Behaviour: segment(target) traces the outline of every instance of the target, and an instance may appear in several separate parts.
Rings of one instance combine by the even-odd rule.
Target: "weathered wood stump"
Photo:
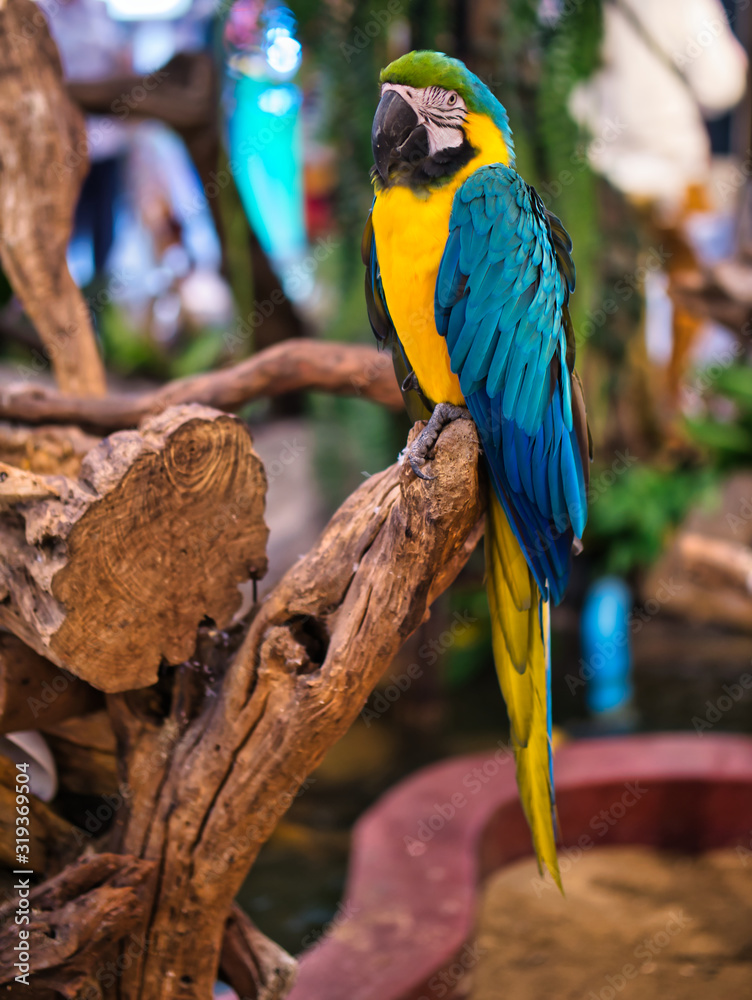
[[[161,874],[146,910],[145,931],[151,943],[138,968],[122,978],[122,996],[142,1000],[203,1000],[210,996],[229,907],[256,856],[309,773],[318,765],[327,749],[347,730],[404,640],[419,626],[432,602],[460,571],[477,541],[483,503],[478,481],[476,431],[469,422],[458,421],[441,434],[429,484],[416,478],[408,466],[396,465],[368,479],[336,512],[315,548],[289,571],[261,606],[223,684],[198,718],[181,732],[156,726],[149,733],[144,718],[124,696],[111,700],[113,719],[126,756],[127,782],[134,794],[117,849],[157,863]],[[151,764],[169,737],[170,757],[163,771]]]
[[[291,569],[260,606],[226,673],[203,681],[199,698],[185,697],[196,668],[185,662],[172,671],[172,694],[167,714],[154,712],[154,689],[111,695],[108,700],[123,765],[123,804],[118,808],[109,848],[126,858],[139,859],[154,873],[138,886],[138,917],[129,916],[127,928],[144,946],[132,954],[126,941],[109,938],[93,954],[84,941],[95,929],[72,911],[67,919],[79,920],[77,953],[87,959],[73,964],[65,952],[53,969],[49,942],[40,941],[39,952],[47,962],[41,982],[53,982],[73,997],[78,983],[90,981],[104,961],[122,959],[122,973],[111,989],[100,983],[102,997],[123,1000],[209,1000],[219,967],[243,995],[274,996],[290,984],[294,965],[241,918],[230,919],[233,899],[261,847],[327,749],[347,730],[400,646],[425,618],[431,603],[456,578],[482,532],[483,493],[478,480],[476,431],[471,423],[459,420],[444,431],[437,445],[430,483],[417,479],[408,466],[398,464],[368,479],[339,509],[313,550]],[[7,982],[10,971],[2,962],[12,930],[0,935],[0,983]],[[63,918],[59,910],[44,915],[48,926],[56,927]],[[69,888],[62,910],[74,905]]]
[[[256,1000],[276,1000],[287,995],[295,980],[297,969],[297,962],[276,944],[261,934],[245,913],[237,906],[233,906],[225,927],[219,968],[224,978],[232,984],[238,996]]]
[[[21,504],[0,512],[0,624],[17,635],[40,655],[104,691],[124,691],[155,683],[161,658],[171,665],[187,660],[194,650],[197,626],[207,616],[221,628],[229,624],[242,599],[236,585],[266,572],[266,530],[263,519],[266,478],[244,423],[199,405],[174,408],[144,423],[141,430],[113,434],[85,457],[78,480],[52,476],[46,480],[60,496]]]

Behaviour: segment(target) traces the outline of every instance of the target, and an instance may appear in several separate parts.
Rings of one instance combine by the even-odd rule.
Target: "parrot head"
[[[513,145],[506,111],[484,83],[467,69],[461,61],[433,51],[412,51],[389,64],[380,74],[381,96],[372,127],[372,144],[375,166],[373,176],[377,186],[406,185],[413,187],[439,184],[448,180],[480,152],[474,141],[480,121],[500,133],[511,158]]]

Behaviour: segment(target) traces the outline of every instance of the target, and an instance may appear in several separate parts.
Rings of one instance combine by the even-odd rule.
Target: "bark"
[[[156,390],[138,394],[111,393],[103,399],[70,399],[55,391],[40,387],[0,388],[0,418],[34,424],[75,424],[90,430],[106,432],[135,426],[146,416],[160,413],[167,407],[191,402],[233,412],[258,397],[273,397],[301,390],[359,396],[396,409],[402,408],[401,394],[395,379],[390,355],[381,353],[369,346],[299,339],[289,340],[269,348],[230,368],[175,380]]]
[[[75,207],[88,164],[84,119],[64,90],[59,56],[41,10],[30,0],[6,0],[0,6],[0,65],[3,74],[0,94],[0,261],[12,286],[41,337],[62,393],[97,396],[105,392],[105,377],[86,303],[67,269],[66,254]]]
[[[242,600],[236,585],[266,572],[266,529],[263,518],[266,477],[245,425],[237,419],[200,406],[174,407],[144,423],[140,431],[122,432],[106,439],[86,457],[78,479],[49,478],[61,497],[24,503],[0,512],[0,623],[44,657],[103,691],[123,691],[155,683],[161,658],[171,665],[187,660],[194,651],[197,626],[207,616],[221,629],[229,625]]]

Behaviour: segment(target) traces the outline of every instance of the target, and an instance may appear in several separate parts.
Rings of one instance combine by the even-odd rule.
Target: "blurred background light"
[[[270,28],[266,34],[267,41],[266,54],[267,60],[270,66],[276,73],[286,77],[294,74],[300,66],[302,59],[302,48],[299,42],[291,36],[287,28]]]
[[[189,11],[192,5],[192,0],[106,0],[108,12],[113,19],[122,20],[169,19],[181,17]]]

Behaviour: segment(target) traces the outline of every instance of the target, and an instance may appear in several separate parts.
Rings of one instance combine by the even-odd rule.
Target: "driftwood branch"
[[[58,492],[50,483],[46,482],[36,475],[16,468],[0,461],[0,506],[11,506],[21,502],[25,502],[59,496]]]
[[[106,439],[85,458],[78,480],[50,476],[50,483],[61,496],[0,509],[0,623],[42,656],[104,691],[122,691],[154,683],[161,658],[173,664],[189,659],[195,647],[197,626],[207,616],[220,627],[228,626],[242,599],[236,585],[266,572],[266,530],[263,519],[266,478],[245,425],[233,417],[199,406],[173,408],[144,423],[140,431],[125,431]]]
[[[118,762],[116,741],[107,711],[103,708],[82,716],[72,716],[57,722],[40,722],[39,726],[55,759],[60,787],[80,795],[110,796],[119,794]],[[91,835],[99,831],[95,829],[85,831]],[[102,698],[101,694],[90,688],[92,692]],[[96,821],[89,826],[98,827]]]
[[[123,793],[112,807],[116,815],[109,848],[118,853],[86,859],[42,886],[34,896],[31,972],[39,988],[53,988],[72,999],[87,990],[108,1000],[208,1000],[219,969],[257,1000],[281,996],[294,975],[294,964],[231,906],[262,845],[329,747],[346,731],[405,639],[424,621],[433,600],[450,584],[468,558],[481,530],[484,497],[478,478],[476,433],[473,424],[460,420],[445,430],[437,444],[430,483],[416,479],[408,465],[398,464],[370,478],[339,508],[314,549],[291,569],[261,605],[228,670],[200,677],[200,697],[194,697],[196,665],[185,663],[172,672],[172,706],[161,713],[152,688],[109,696],[109,708],[122,756]],[[0,938],[0,983],[10,981],[14,928]],[[101,974],[110,960],[120,972],[112,983]]]
[[[702,268],[698,271],[676,273],[672,295],[677,303],[693,315],[723,324],[744,340],[748,339],[752,313],[752,303],[749,289],[752,285],[749,265],[736,265],[729,261],[714,268]]]
[[[61,62],[41,11],[31,0],[6,0],[0,6],[0,65],[4,74],[0,94],[0,148],[3,152],[0,167],[0,261],[12,286],[41,337],[61,390],[70,394],[101,395],[105,390],[105,377],[86,303],[67,269],[66,254],[75,207],[88,164],[84,119],[63,88]]]
[[[168,407],[190,403],[197,403],[232,412],[252,400],[304,390],[359,396],[396,409],[402,406],[401,395],[395,380],[390,356],[368,346],[298,339],[283,341],[230,368],[176,380],[156,390],[138,394],[112,393],[101,399],[71,399],[53,390],[38,386],[0,387],[0,418],[35,424],[74,424],[104,433],[135,426],[145,417],[159,413]]]
[[[216,111],[217,97],[216,70],[212,58],[205,53],[181,53],[168,62],[163,68],[149,75],[124,74],[94,81],[70,80],[66,85],[68,93],[74,102],[91,114],[103,115],[132,116],[137,119],[156,118],[168,124],[178,132],[205,127],[211,124],[216,128]]]
[[[295,980],[297,969],[297,962],[279,946],[264,936],[255,926],[245,912],[235,904],[226,923],[220,956],[220,970],[223,977],[233,988],[238,995],[246,1000],[278,1000],[288,993]]]
[[[223,684],[202,714],[181,733],[173,719],[170,726],[153,726],[125,695],[111,698],[111,709],[121,745],[126,749],[127,784],[135,791],[117,848],[158,864],[161,876],[147,905],[143,932],[152,944],[138,966],[123,978],[123,994],[151,1000],[164,997],[164,984],[169,976],[172,1000],[208,999],[217,970],[225,920],[233,899],[264,841],[327,749],[346,731],[400,646],[424,618],[431,603],[451,581],[469,555],[466,541],[482,514],[475,427],[460,420],[443,432],[437,446],[431,483],[418,480],[407,466],[398,465],[368,479],[336,513],[316,547],[292,568],[261,606]],[[167,749],[170,758],[164,771],[153,764]]]
[[[752,595],[752,548],[734,542],[713,538],[694,532],[688,532],[679,538],[677,543],[678,551],[686,569],[691,573],[708,578],[710,582],[719,582],[737,587],[747,595]]]
[[[141,919],[143,885],[155,867],[148,862],[111,854],[101,854],[75,863],[32,892],[29,899],[30,922],[22,928],[29,931],[29,982],[37,990],[47,989],[56,990],[66,998],[101,997],[107,988],[117,982],[120,967],[112,960],[117,957],[116,945],[129,935],[127,946],[137,951],[145,946],[143,940],[135,936]],[[19,901],[15,898],[0,909],[0,923],[4,928],[0,933],[0,984],[13,981],[19,970],[13,964],[18,961],[18,928],[13,921]]]

